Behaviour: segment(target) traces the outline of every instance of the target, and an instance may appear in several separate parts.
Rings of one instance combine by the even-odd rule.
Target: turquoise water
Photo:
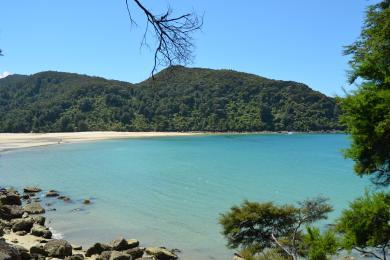
[[[120,235],[141,240],[143,245],[165,246],[182,249],[182,259],[231,259],[232,251],[226,249],[218,221],[219,214],[245,199],[261,201],[271,200],[280,203],[293,202],[322,194],[330,198],[336,210],[329,218],[334,219],[350,201],[361,194],[369,182],[355,176],[352,171],[352,162],[344,159],[340,150],[348,147],[349,141],[346,135],[336,134],[295,134],[291,135],[227,135],[116,140],[60,145],[3,153],[0,158],[0,185],[20,188],[27,185],[37,185],[45,189],[56,189],[72,198],[75,202],[67,204],[53,199],[55,211],[48,213],[51,227],[73,242],[88,245],[96,241],[108,241]],[[93,204],[89,206],[80,206],[83,198],[92,198]]]

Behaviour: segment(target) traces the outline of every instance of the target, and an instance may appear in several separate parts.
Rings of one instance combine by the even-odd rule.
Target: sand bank
[[[176,132],[125,132],[103,131],[97,131],[95,132],[82,132],[60,133],[0,133],[0,152],[16,149],[27,148],[50,145],[58,144],[90,141],[114,139],[135,138],[166,137],[179,136],[188,136],[197,135],[201,133],[192,133],[188,132],[184,133]]]

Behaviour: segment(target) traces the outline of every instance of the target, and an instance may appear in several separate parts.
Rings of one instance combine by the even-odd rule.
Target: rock
[[[16,218],[20,218],[22,217],[24,212],[21,206],[17,205],[3,205],[1,206],[0,207],[0,218],[4,220],[10,220]]]
[[[1,237],[5,234],[4,229],[4,227],[2,226],[0,226],[0,237]]]
[[[154,256],[159,260],[173,260],[178,258],[178,256],[167,249],[160,247],[147,247],[145,251],[146,253],[152,256]]]
[[[46,218],[44,216],[40,215],[33,215],[29,217],[35,222],[33,223],[35,223],[39,225],[44,226],[45,224],[45,222]]]
[[[12,226],[12,230],[13,232],[22,231],[30,232],[31,229],[34,223],[32,219],[28,218],[21,218],[17,219],[13,219],[11,222]]]
[[[24,236],[28,233],[25,231],[18,231],[14,233],[17,235],[20,236]]]
[[[34,224],[31,230],[31,234],[35,236],[42,237],[48,239],[50,239],[52,236],[52,232],[47,228],[43,226],[36,224]]]
[[[19,242],[16,238],[12,240],[11,239],[11,243],[17,244]]]
[[[34,186],[28,186],[30,187],[25,187],[24,190],[25,193],[35,193],[43,191],[38,187]]]
[[[127,241],[128,245],[128,249],[135,248],[139,246],[139,241],[135,239],[128,239]]]
[[[54,190],[51,190],[46,193],[46,197],[58,197],[59,195],[59,193],[58,192]]]
[[[23,208],[23,210],[28,213],[31,214],[41,214],[45,213],[45,209],[41,206],[41,204],[37,202],[32,202],[34,203],[26,204]]]
[[[72,245],[73,250],[82,250],[82,246],[80,245]]]
[[[33,198],[32,202],[33,201],[34,202],[41,202],[42,201],[41,198]],[[30,199],[30,204],[31,202],[31,201]]]
[[[91,204],[91,201],[89,199],[85,199],[83,202],[84,206],[85,205]]]
[[[125,251],[126,253],[130,255],[135,259],[142,257],[144,253],[145,249],[146,248],[135,247],[137,248],[132,248]]]
[[[27,212],[23,212],[22,218],[27,218],[29,215]]]
[[[112,250],[121,251],[128,249],[129,249],[128,244],[128,243],[123,237],[119,237],[121,238],[118,238],[114,240],[110,243],[110,245],[112,248]]]
[[[57,198],[66,202],[72,201],[71,200],[69,197],[65,196],[58,196]]]
[[[245,260],[243,257],[236,253],[234,253],[233,260]]]
[[[2,190],[0,193],[0,204],[5,205],[21,205],[21,199],[19,195],[16,191],[12,190]]]
[[[100,255],[96,257],[96,260],[109,260],[111,256],[112,251],[103,251]]]
[[[27,200],[30,199],[30,195],[28,194],[23,194],[22,197],[23,200]]]
[[[146,257],[138,258],[136,259],[138,260],[155,260],[157,259],[153,256],[144,256]]]
[[[109,260],[132,260],[132,256],[123,252],[116,251],[112,251]]]
[[[49,257],[56,257],[63,258],[67,256],[71,256],[72,254],[72,246],[65,240],[58,239],[54,239],[49,241],[43,247]]]
[[[0,259],[5,260],[19,260],[21,259],[21,255],[20,253],[15,247],[8,244],[4,241],[0,240]]]
[[[0,226],[1,226],[5,228],[11,228],[12,226],[10,221],[0,219]]]
[[[22,246],[18,245],[14,245],[14,246],[18,251],[20,253],[21,257],[22,260],[27,260],[31,259],[31,256],[28,250],[29,249],[27,249]]]
[[[30,252],[31,256],[35,257],[40,256],[47,256],[47,253],[42,245],[38,244],[37,245],[33,245],[30,249]]]
[[[104,251],[111,251],[111,246],[105,244],[99,243],[95,243],[92,247],[88,248],[85,254],[86,257],[89,257],[96,254],[100,254]]]
[[[81,254],[76,254],[74,255],[65,257],[65,260],[83,260],[84,258],[85,257]]]

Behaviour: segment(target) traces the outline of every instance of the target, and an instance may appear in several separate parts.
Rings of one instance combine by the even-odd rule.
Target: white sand
[[[174,136],[186,136],[197,135],[201,133],[196,133],[164,132],[124,132],[102,131],[97,131],[95,132],[82,132],[60,133],[0,133],[0,152],[16,149],[58,144],[101,140],[113,139],[136,138],[165,137]]]

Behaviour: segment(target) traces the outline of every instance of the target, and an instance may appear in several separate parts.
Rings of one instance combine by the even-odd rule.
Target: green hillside
[[[339,111],[335,100],[311,89],[306,85],[290,81],[272,80],[250,74],[226,70],[218,70],[191,68],[176,66],[167,69],[156,75],[154,80],[149,79],[139,84],[135,84],[76,74],[48,71],[29,76],[13,75],[0,80],[0,132],[32,132],[86,131],[99,130],[134,131],[276,131],[312,131],[341,129],[338,120]]]

